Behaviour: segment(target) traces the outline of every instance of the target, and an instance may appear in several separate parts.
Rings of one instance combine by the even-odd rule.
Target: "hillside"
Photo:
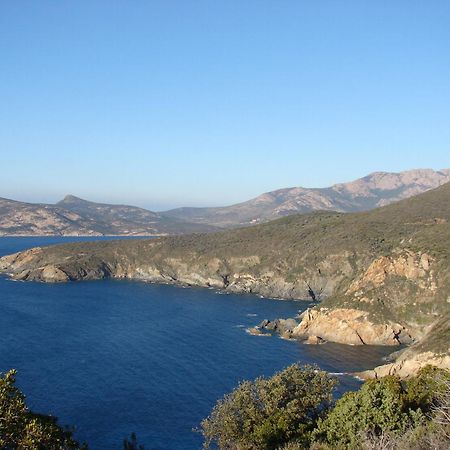
[[[375,172],[365,177],[351,182],[338,184],[325,188],[308,188],[298,187],[282,189],[265,193],[251,200],[230,206],[211,208],[193,208],[185,207],[164,212],[165,216],[174,217],[192,222],[209,224],[221,227],[230,227],[261,223],[289,215],[320,210],[347,212],[363,211],[386,205],[427,191],[450,181],[450,169],[435,171],[428,169],[419,169],[397,173]]]
[[[129,235],[160,235],[211,231],[215,228],[207,225],[188,223],[177,218],[164,217],[157,213],[133,206],[104,204],[91,202],[69,195],[55,205],[26,203],[0,198],[0,235],[24,235],[28,236],[37,235]]]
[[[251,292],[266,296],[296,299],[314,298],[321,301],[319,305],[305,313],[300,324],[288,332],[293,337],[317,336],[325,340],[353,344],[369,344],[392,345],[418,343],[425,338],[436,351],[417,348],[418,353],[434,353],[422,361],[438,358],[436,365],[449,365],[449,355],[430,338],[434,324],[450,314],[450,182],[438,188],[412,198],[367,212],[349,213],[320,212],[287,217],[261,225],[211,234],[176,236],[150,240],[80,243],[34,249],[0,259],[0,270],[20,280],[63,281],[111,277],[215,287],[235,292]],[[448,321],[436,329],[445,336]]]

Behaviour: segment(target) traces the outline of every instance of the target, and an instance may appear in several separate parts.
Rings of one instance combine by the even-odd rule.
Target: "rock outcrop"
[[[320,336],[316,336],[310,335],[304,342],[305,344],[310,345],[317,345],[322,344],[327,342],[322,338]]]
[[[424,336],[418,341],[398,354],[394,361],[377,367],[372,370],[365,371],[357,374],[360,378],[375,378],[387,375],[397,375],[403,378],[416,374],[422,368],[427,365],[432,365],[441,368],[450,369],[450,356],[449,352],[450,342],[450,315],[448,314],[437,320],[425,330]]]
[[[431,365],[440,368],[450,370],[450,356],[445,354],[437,354],[432,351],[411,355],[405,354],[398,358],[395,362],[379,366],[372,370],[356,373],[355,375],[362,379],[379,378],[389,375],[395,375],[401,378],[407,378],[418,373],[420,369],[428,365]]]
[[[369,313],[365,311],[355,309],[339,308],[334,309],[322,308],[316,309],[309,309],[303,313],[301,323],[293,329],[293,336],[300,338],[318,337],[324,340],[334,342],[353,345],[383,345],[396,346],[402,344],[409,344],[413,342],[413,338],[406,328],[399,323],[391,322],[376,323],[370,319]]]
[[[355,279],[350,285],[346,293],[358,296],[358,292],[376,288],[384,285],[388,277],[400,277],[418,284],[418,288],[436,291],[436,285],[433,279],[433,274],[430,270],[432,259],[427,253],[415,253],[411,251],[403,251],[395,248],[392,256],[382,256],[374,260],[363,274]]]

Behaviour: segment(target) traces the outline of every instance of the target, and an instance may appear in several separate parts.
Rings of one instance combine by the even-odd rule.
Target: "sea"
[[[293,301],[277,300],[250,295],[227,294],[217,290],[160,285],[137,281],[102,280],[52,284],[13,281],[2,275],[0,279],[0,372],[17,369],[17,386],[26,394],[28,405],[33,411],[57,416],[60,424],[74,427],[76,438],[94,450],[122,449],[124,439],[135,433],[139,442],[148,450],[193,450],[202,448],[202,435],[196,430],[218,400],[244,380],[271,375],[293,363],[314,364],[336,376],[339,381],[336,396],[360,386],[360,381],[345,373],[372,368],[382,363],[391,350],[385,347],[369,346],[348,346],[329,343],[317,346],[271,337],[250,335],[245,330],[267,319],[294,317],[311,305],[309,301]],[[69,242],[111,238],[27,237],[1,237],[0,242],[0,256],[29,248]]]

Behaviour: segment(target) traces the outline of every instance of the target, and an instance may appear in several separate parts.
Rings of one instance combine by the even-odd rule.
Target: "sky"
[[[177,206],[220,206],[246,200],[267,191],[290,186],[321,187],[358,178],[374,171],[399,171],[416,168],[450,168],[450,1],[426,0],[341,0],[194,0],[52,0],[1,0],[0,5],[0,196],[26,201],[55,202],[68,193],[96,201],[127,203],[162,211]]]

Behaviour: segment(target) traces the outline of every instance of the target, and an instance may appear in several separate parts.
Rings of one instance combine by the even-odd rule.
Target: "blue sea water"
[[[110,280],[56,284],[16,282],[0,276],[0,373],[12,368],[18,369],[18,385],[25,393],[32,410],[59,416],[60,424],[75,425],[77,438],[88,443],[91,449],[120,449],[124,438],[135,432],[146,449],[188,450],[201,448],[202,440],[199,434],[192,431],[210,411],[216,400],[235,387],[239,381],[263,375],[268,376],[294,362],[313,363],[332,373],[367,369],[379,364],[389,350],[382,347],[353,347],[334,344],[311,346],[274,337],[251,336],[244,331],[266,318],[291,317],[308,307],[308,302],[279,301],[247,295],[224,295],[212,290],[159,285],[138,282]],[[0,238],[0,256],[34,246],[87,239],[83,238],[7,238]],[[349,376],[339,376],[339,393],[358,387],[359,381]]]

